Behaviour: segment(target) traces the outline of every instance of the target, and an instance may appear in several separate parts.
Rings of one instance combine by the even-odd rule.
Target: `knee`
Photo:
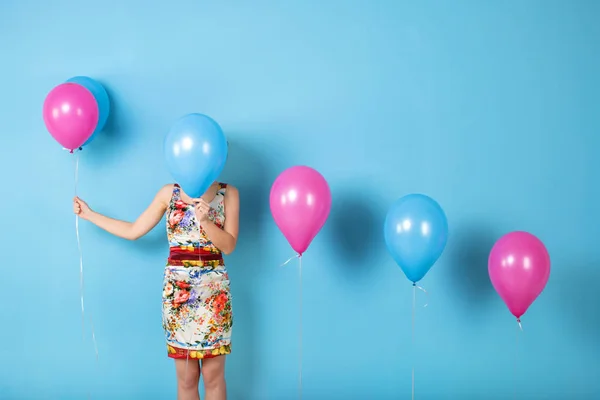
[[[187,391],[191,391],[198,390],[198,385],[200,376],[199,375],[199,371],[195,371],[191,369],[186,372],[188,373],[182,372],[178,377],[178,386],[180,390]]]
[[[221,388],[225,385],[224,371],[220,368],[203,368],[202,372],[204,384],[206,390],[213,390]]]

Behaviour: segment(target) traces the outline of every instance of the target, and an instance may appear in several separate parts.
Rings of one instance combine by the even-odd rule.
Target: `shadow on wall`
[[[560,296],[556,297],[561,302],[555,306],[558,313],[565,315],[565,321],[567,325],[573,324],[573,332],[580,336],[576,340],[585,346],[589,346],[600,352],[600,314],[597,309],[600,302],[600,261],[586,260],[577,260],[578,256],[567,258],[575,260],[572,264],[559,266],[552,265],[552,269],[562,272],[560,279]],[[548,285],[553,281],[552,272]],[[563,271],[572,271],[575,273],[567,273]]]
[[[373,197],[374,189],[367,188],[363,185],[357,187],[355,182],[350,182],[340,187],[333,188],[331,215],[327,224],[330,244],[341,262],[333,265],[344,267],[340,274],[340,278],[352,279],[359,283],[363,283],[368,274],[377,274],[371,262],[378,259],[386,252],[383,237],[383,224],[385,217],[385,208],[378,204]]]
[[[488,260],[489,254],[496,240],[500,237],[500,233],[495,231],[492,227],[482,223],[465,223],[458,225],[456,230],[450,232],[448,246],[444,257],[449,266],[446,270],[447,276],[453,287],[458,291],[457,298],[466,303],[463,309],[473,317],[486,311],[488,301],[492,299],[495,293],[488,274]]]
[[[260,341],[256,318],[258,311],[255,287],[264,272],[260,263],[252,260],[260,260],[259,255],[268,253],[269,241],[265,231],[270,217],[269,204],[270,187],[278,172],[269,164],[258,142],[252,139],[258,136],[251,133],[228,132],[229,152],[227,163],[220,180],[237,187],[240,194],[240,228],[238,245],[234,253],[226,259],[231,280],[234,312],[233,344],[236,354],[228,360],[228,376],[237,383],[232,389],[243,388],[243,393],[231,393],[231,398],[244,398],[257,390],[253,387],[257,379],[255,371],[260,370],[259,364],[261,359],[256,343]]]
[[[131,111],[133,109],[119,93],[114,91],[103,81],[98,80],[106,90],[108,94],[110,102],[110,112],[104,129],[95,137],[93,142],[89,146],[93,148],[93,151],[86,152],[84,147],[86,161],[95,167],[101,167],[112,160],[118,153],[115,149],[126,145],[130,138],[128,138],[137,124],[132,122]]]

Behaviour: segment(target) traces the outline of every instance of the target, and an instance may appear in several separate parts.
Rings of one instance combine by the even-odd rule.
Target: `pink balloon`
[[[314,238],[324,225],[329,215],[331,207],[331,193],[328,184],[323,176],[312,168],[304,166],[295,166],[286,170],[277,177],[271,189],[270,196],[270,208],[275,222],[294,250],[300,255],[304,253]]]
[[[92,135],[97,125],[99,117],[99,112],[98,105],[92,93],[82,86],[74,83],[65,83],[55,87],[47,96],[43,105],[43,117],[46,127],[55,140],[65,148],[72,151],[82,146]]]
[[[550,275],[550,257],[544,244],[535,236],[526,232],[511,232],[498,240],[491,250],[488,262],[488,269],[491,281],[494,287],[508,307],[512,314],[518,319],[523,315],[545,287]]]

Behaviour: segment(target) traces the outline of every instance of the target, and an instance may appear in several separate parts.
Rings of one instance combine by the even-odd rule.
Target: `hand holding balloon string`
[[[91,209],[86,202],[82,200],[79,197],[75,197],[73,203],[73,210],[76,215],[85,220],[89,220],[91,213],[92,215],[92,211]]]
[[[200,198],[195,198],[197,199],[192,199],[194,206],[196,218],[201,225],[209,221],[209,216],[210,206],[204,199]]]

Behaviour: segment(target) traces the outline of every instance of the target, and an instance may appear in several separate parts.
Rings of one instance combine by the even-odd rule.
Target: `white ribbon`
[[[298,257],[299,263],[299,322],[298,320],[299,332],[298,336],[299,338],[299,352],[298,356],[299,360],[298,392],[298,398],[301,400],[302,398],[302,352],[303,354],[302,346],[303,342],[302,335],[303,328],[302,327],[302,319],[303,311],[302,307],[303,299],[302,292],[303,294],[302,281],[302,254],[296,254],[279,266],[282,267],[286,265]]]
[[[282,267],[286,265],[292,261],[293,260],[297,258],[298,258],[302,257],[298,254],[295,255],[291,257],[286,261],[284,263],[279,266]]]
[[[517,397],[518,388],[517,386],[518,374],[519,346],[519,336],[522,331],[523,333],[523,331],[520,318],[517,318],[518,328],[516,331],[515,353],[514,366],[514,392],[513,396],[515,400]]]
[[[302,326],[303,306],[302,272],[302,259],[301,255],[298,255],[299,263],[299,385],[298,389],[299,391],[298,395],[300,400],[302,399],[302,365],[303,354],[302,347],[303,342],[302,335],[303,330]]]
[[[77,245],[79,254],[80,278],[80,298],[82,317],[82,338],[85,339],[85,318],[84,295],[84,277],[83,258],[79,228],[79,216],[75,215],[75,225]],[[77,198],[78,188],[79,162],[79,154],[77,151],[75,163],[75,195]],[[98,361],[99,356],[92,317],[90,313],[90,322],[92,337],[96,358]]]
[[[413,351],[415,351],[415,343],[416,339],[415,334],[415,326],[416,304],[416,289],[421,290],[427,297],[428,295],[427,291],[423,287],[419,286],[413,281],[413,293],[412,316],[412,343]],[[415,396],[415,377],[414,356],[413,358],[413,364],[412,371],[411,384],[412,388],[411,399],[414,400]],[[425,303],[424,308],[428,306],[428,303]]]

